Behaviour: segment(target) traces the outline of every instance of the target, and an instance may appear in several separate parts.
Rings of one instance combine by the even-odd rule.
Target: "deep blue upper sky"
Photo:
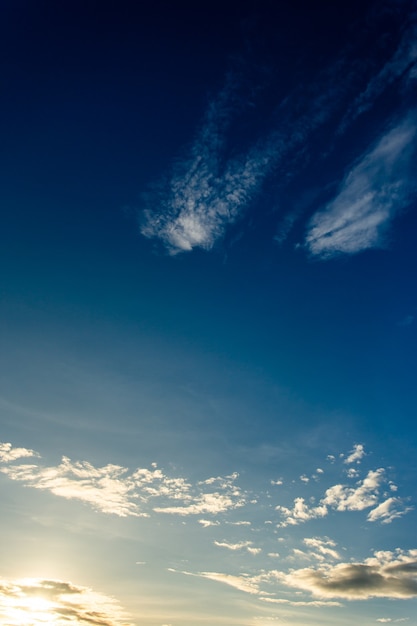
[[[369,448],[370,469],[393,466],[409,491],[415,485],[417,312],[416,265],[417,10],[413,0],[338,3],[329,1],[221,2],[2,2],[0,25],[1,142],[0,317],[0,423],[4,429],[0,440],[38,451],[52,464],[62,455],[102,465],[149,466],[153,461],[196,479],[239,471],[251,487],[288,473],[295,476],[303,462],[319,465],[328,454],[344,460],[356,444]],[[373,550],[414,548],[410,498],[383,506],[397,506],[401,519],[377,532],[369,521],[369,551],[349,556],[365,560]],[[189,571],[225,567],[196,539],[202,565],[190,563]],[[171,567],[158,552],[158,533],[149,530],[156,568]],[[168,598],[166,614],[147,619],[146,625],[181,624],[170,613]],[[310,531],[329,540],[341,525]],[[78,577],[76,569],[44,575]],[[51,509],[48,518],[58,534],[60,526]],[[115,546],[122,569],[127,552]],[[356,540],[346,522],[346,543]],[[95,585],[96,572],[80,584]],[[402,523],[401,533],[382,534]],[[332,508],[330,497],[315,501]]]

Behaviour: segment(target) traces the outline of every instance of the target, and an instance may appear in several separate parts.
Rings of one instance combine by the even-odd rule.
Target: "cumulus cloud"
[[[394,552],[388,551],[375,552],[373,557],[369,558],[362,562],[340,563],[334,565],[324,564],[316,568],[293,569],[288,573],[279,573],[277,576],[285,585],[307,591],[320,598],[343,598],[355,600],[366,599],[373,597],[400,598],[411,598],[417,596],[417,550],[403,551],[399,549]]]
[[[39,457],[39,454],[32,450],[24,448],[19,448],[13,447],[11,443],[6,443],[0,442],[0,462],[5,463],[16,460],[20,458],[31,457]]]
[[[354,254],[366,249],[383,246],[385,231],[390,222],[407,204],[414,189],[414,178],[412,170],[417,125],[414,113],[384,134],[351,170],[345,178],[336,197],[322,210],[318,211],[311,219],[306,237],[306,245],[312,255],[326,258],[341,254]]]
[[[326,505],[339,511],[354,510],[358,511],[375,505],[378,500],[378,490],[384,479],[385,474],[383,467],[374,471],[370,470],[363,481],[359,481],[356,487],[349,487],[345,485],[338,484],[333,486],[326,490],[326,494],[322,501]]]
[[[310,507],[306,504],[305,499],[301,497],[294,498],[294,505],[292,509],[279,505],[276,508],[285,519],[284,521],[279,524],[282,528],[289,525],[298,525],[298,524],[309,520],[326,516],[328,512],[327,506],[323,505]]]
[[[127,620],[127,615],[115,599],[87,588],[67,582],[58,580],[29,579],[13,580],[0,579],[0,621],[8,626],[19,626],[23,624],[30,624],[35,626],[47,623],[59,626],[69,625],[92,626],[132,626]]]
[[[281,527],[296,525],[315,519],[327,516],[330,510],[342,512],[347,511],[360,511],[373,507],[366,518],[370,522],[376,522],[389,523],[393,520],[404,515],[412,509],[412,507],[404,507],[402,499],[391,497],[382,502],[379,501],[381,486],[387,482],[385,471],[382,467],[376,470],[370,470],[362,480],[358,480],[354,486],[343,484],[336,484],[329,487],[316,505],[308,504],[304,497],[296,497],[292,508],[277,504],[276,509],[284,519],[277,525]]]
[[[348,456],[344,461],[345,464],[350,464],[355,462],[358,464],[365,455],[365,452],[363,444],[355,444],[351,452]]]
[[[235,483],[238,473],[223,477],[210,478],[195,485],[180,477],[169,477],[153,463],[152,469],[138,468],[132,472],[121,466],[110,464],[98,468],[86,461],[73,461],[65,456],[57,466],[44,467],[41,463],[23,464],[11,463],[23,456],[40,456],[34,452],[19,448],[15,449],[5,443],[0,471],[12,480],[22,482],[25,486],[47,491],[64,498],[83,501],[102,513],[113,514],[123,517],[130,516],[148,516],[152,510],[156,512],[183,515],[208,513],[213,515],[242,506],[246,503],[246,496]],[[160,506],[152,505],[155,499]]]

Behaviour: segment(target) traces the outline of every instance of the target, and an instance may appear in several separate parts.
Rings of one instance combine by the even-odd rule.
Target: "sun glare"
[[[54,603],[44,598],[36,596],[36,589],[34,587],[33,592],[35,595],[25,594],[7,598],[3,604],[3,617],[8,626],[20,626],[23,624],[30,626],[39,626],[43,624],[57,623],[53,621],[55,616]]]

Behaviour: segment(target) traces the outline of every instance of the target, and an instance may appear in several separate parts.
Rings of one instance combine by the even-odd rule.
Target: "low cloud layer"
[[[11,580],[0,579],[0,623],[9,626],[19,626],[26,624],[37,626],[42,624],[90,626],[132,626],[127,620],[127,615],[115,599],[87,588],[64,581],[35,579]]]
[[[365,600],[375,597],[398,599],[417,598],[417,549],[405,551],[398,549],[394,551],[379,551],[362,562],[322,563],[318,566],[290,570],[286,572],[281,570],[262,570],[258,575],[243,574],[235,575],[217,572],[181,573],[205,578],[231,586],[240,591],[257,596],[261,601],[277,604],[287,604],[305,606],[340,606],[340,600]],[[294,588],[315,596],[318,600],[303,599],[292,601],[283,598],[282,586]],[[315,539],[304,541],[308,545],[312,545],[320,551],[330,541]],[[340,558],[334,550],[330,557]]]
[[[375,552],[374,556],[362,562],[339,563],[335,565],[327,565],[314,568],[295,569],[288,573],[279,575],[279,579],[288,586],[307,591],[320,598],[342,598],[354,600],[367,599],[373,597],[400,598],[411,598],[417,596],[417,550],[406,551],[398,550],[394,552],[388,551]]]

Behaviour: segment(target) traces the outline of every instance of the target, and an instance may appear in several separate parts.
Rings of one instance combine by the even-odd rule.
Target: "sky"
[[[417,428],[416,423],[417,269],[417,2],[410,0],[353,0],[348,3],[300,0],[197,2],[81,0],[1,0],[0,5],[1,154],[0,337],[0,626],[276,626],[330,626],[398,624],[417,626]]]

